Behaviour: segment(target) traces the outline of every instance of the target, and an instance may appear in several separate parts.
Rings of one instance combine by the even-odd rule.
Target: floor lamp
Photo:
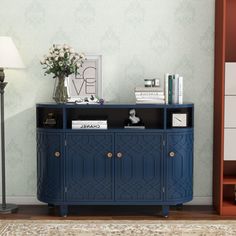
[[[7,204],[6,201],[6,184],[5,163],[5,135],[4,114],[4,90],[8,82],[4,82],[5,75],[4,73],[4,69],[9,68],[17,69],[18,68],[24,68],[24,65],[21,59],[17,49],[12,40],[10,37],[4,37],[0,36],[0,90],[1,102],[0,106],[1,116],[1,153],[2,175],[2,204],[0,204],[0,214],[4,214],[16,212],[18,207],[14,204]]]

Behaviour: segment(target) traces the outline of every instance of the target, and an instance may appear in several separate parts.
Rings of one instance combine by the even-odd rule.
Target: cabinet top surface
[[[48,103],[38,103],[37,102],[36,107],[45,107],[64,108],[132,108],[156,108],[179,108],[183,107],[184,108],[189,107],[193,107],[194,105],[193,103],[177,104],[148,104],[122,103],[124,104],[118,103],[104,103],[103,105],[99,104],[82,104],[68,103],[64,104]]]

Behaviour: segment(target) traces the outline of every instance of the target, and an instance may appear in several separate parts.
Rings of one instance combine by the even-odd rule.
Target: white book
[[[179,77],[179,81],[178,86],[179,84],[178,89],[178,102],[179,104],[183,104],[183,77],[181,77],[183,76]]]
[[[153,95],[147,96],[148,95],[143,96],[145,95],[140,95],[138,96],[137,94],[136,99],[149,99],[153,100],[154,99],[163,99],[166,97],[163,95],[155,95],[157,96]]]
[[[151,95],[164,95],[164,91],[159,91],[161,92],[135,92],[135,95],[141,96],[142,94],[142,96]]]
[[[72,120],[72,125],[75,124],[75,125],[78,124],[93,124],[106,125],[107,124],[107,120]]]
[[[137,100],[136,103],[139,104],[165,104],[165,100],[143,100],[141,101]]]
[[[178,104],[179,91],[178,93],[179,86],[178,83],[179,85],[179,76],[180,75],[176,74],[173,76],[172,85],[172,103],[174,104]]]
[[[72,125],[72,129],[107,129],[107,125],[90,124],[83,124],[79,125]]]
[[[135,90],[135,92],[163,92],[163,90],[159,87],[136,87]]]
[[[169,79],[169,75],[171,74],[167,73],[165,75],[164,84],[165,98],[165,103],[168,104],[169,102],[168,98],[169,94],[169,89],[168,85],[169,81],[168,83]]]

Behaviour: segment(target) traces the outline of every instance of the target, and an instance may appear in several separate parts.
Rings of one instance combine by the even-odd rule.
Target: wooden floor
[[[216,213],[211,206],[184,206],[180,211],[174,207],[171,208],[169,216],[167,219],[162,217],[160,212],[161,208],[157,206],[74,206],[69,208],[69,213],[66,218],[58,216],[58,208],[49,208],[45,205],[20,205],[17,213],[11,214],[0,214],[0,219],[17,219],[40,220],[95,220],[224,220],[231,219],[236,220],[236,217],[222,217],[216,214]]]

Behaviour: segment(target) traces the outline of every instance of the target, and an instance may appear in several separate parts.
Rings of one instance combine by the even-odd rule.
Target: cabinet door
[[[167,145],[166,166],[166,181],[165,185],[166,193],[166,201],[182,201],[186,199],[192,198],[193,190],[193,133],[168,133],[167,136]]]
[[[134,132],[135,133],[120,133],[116,135],[115,140],[115,147],[116,151],[115,162],[115,199],[118,201],[153,201],[157,202],[162,200],[162,143],[163,137],[162,133],[146,133],[142,132],[138,133]]]
[[[109,201],[113,200],[113,157],[108,158],[108,153],[113,153],[113,134],[106,133],[92,132],[88,131],[83,133],[84,132],[70,134],[68,133],[66,138],[67,142],[66,153],[67,158],[66,161],[66,182],[67,192],[66,196],[67,200],[71,202],[82,201]]]
[[[62,139],[62,135],[57,133],[37,132],[37,195],[39,200],[50,203],[54,203],[58,201],[62,201],[63,199],[64,186],[63,183],[63,162]]]

